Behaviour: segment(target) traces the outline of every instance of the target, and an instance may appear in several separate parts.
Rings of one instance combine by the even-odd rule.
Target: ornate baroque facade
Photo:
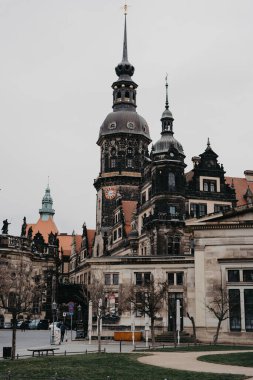
[[[137,84],[133,81],[134,67],[128,60],[127,47],[126,18],[125,20],[123,50],[122,60],[115,69],[118,79],[112,84],[113,92],[113,112],[109,113],[102,124],[97,143],[100,148],[101,165],[99,174],[94,183],[97,193],[96,218],[96,230],[94,239],[84,231],[82,249],[73,251],[70,257],[70,267],[69,278],[70,282],[91,285],[93,276],[100,276],[109,293],[105,300],[108,313],[111,317],[117,317],[116,325],[130,327],[134,317],[136,328],[143,329],[145,325],[145,316],[131,315],[129,311],[118,316],[117,311],[120,289],[130,283],[137,286],[146,283],[151,277],[159,281],[169,281],[168,301],[156,320],[157,331],[173,330],[173,317],[170,306],[178,299],[180,303],[181,330],[191,331],[191,322],[187,317],[187,313],[195,318],[198,339],[212,340],[217,322],[206,306],[211,303],[215,286],[220,285],[225,289],[231,301],[236,299],[237,306],[230,310],[229,318],[222,323],[221,335],[224,342],[237,340],[243,342],[253,338],[253,208],[252,204],[253,176],[252,171],[246,171],[244,179],[226,177],[223,165],[218,162],[218,156],[213,150],[209,140],[203,153],[193,158],[193,170],[186,172],[185,156],[182,145],[174,138],[174,119],[169,106],[166,80],[165,107],[161,119],[161,138],[153,144],[149,153],[148,147],[151,141],[148,124],[136,111],[137,103]],[[106,324],[103,331],[107,335],[113,335]],[[92,244],[92,251],[86,248]]]

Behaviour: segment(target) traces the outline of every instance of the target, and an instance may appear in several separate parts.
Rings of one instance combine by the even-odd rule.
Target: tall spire
[[[131,78],[134,73],[134,67],[128,60],[127,35],[127,5],[125,4],[123,8],[124,10],[124,24],[123,47],[123,53],[121,62],[117,65],[115,69],[116,73],[119,78],[112,84],[113,92],[113,110],[126,109],[134,111],[137,106],[136,103],[136,89],[138,86]]]
[[[123,56],[122,61],[124,62],[128,62],[128,58],[127,45],[127,26],[126,21],[127,11],[127,7],[126,3],[124,7],[125,11],[124,13],[125,19],[124,29],[124,33],[123,50]]]
[[[127,6],[125,3],[124,8],[124,18],[125,16],[124,24],[124,28],[123,47],[123,53],[122,60],[117,66],[115,69],[116,73],[119,77],[119,80],[124,80],[131,81],[131,77],[134,73],[134,66],[129,63],[128,59],[127,40],[127,24],[126,20],[127,12]]]
[[[166,96],[165,109],[167,110],[169,109],[168,94],[168,83],[167,78],[168,80],[168,75],[167,73],[165,78],[166,84]]]
[[[167,133],[173,134],[173,116],[170,110],[169,111],[168,92],[168,74],[166,74],[165,81],[166,96],[165,103],[165,109],[163,113],[161,118],[162,126],[162,134],[164,133],[168,134]]]

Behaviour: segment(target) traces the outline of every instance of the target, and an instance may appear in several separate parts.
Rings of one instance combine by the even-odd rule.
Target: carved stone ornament
[[[114,130],[112,129],[116,129],[117,125],[116,126],[116,122],[111,122],[110,124],[109,122],[108,129]]]
[[[135,127],[135,126],[134,122],[129,121],[128,123],[127,121],[127,128],[132,129],[136,128]]]

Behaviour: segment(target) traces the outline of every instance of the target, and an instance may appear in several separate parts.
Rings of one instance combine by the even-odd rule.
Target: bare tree
[[[187,312],[187,316],[190,320],[192,324],[193,331],[193,335],[194,345],[198,344],[197,343],[196,333],[196,329],[195,320],[193,316],[189,316],[191,315]]]
[[[90,300],[92,303],[92,314],[96,317],[97,321],[98,349],[99,352],[101,352],[101,325],[103,319],[113,318],[113,321],[117,320],[121,314],[124,310],[128,309],[127,298],[125,290],[121,285],[105,284],[105,272],[109,273],[105,270],[96,270],[96,272],[91,274],[90,280],[90,284],[86,285],[82,284],[81,286],[81,290],[83,301],[88,305]],[[115,298],[117,294],[117,305]],[[113,298],[114,303],[110,303]]]
[[[229,297],[227,291],[226,287],[225,289],[221,284],[215,284],[213,291],[212,301],[208,304],[206,304],[206,308],[215,316],[218,321],[216,332],[213,339],[214,344],[217,344],[220,330],[222,322],[227,319],[229,318],[229,314],[230,306]]]
[[[16,331],[18,316],[24,313],[32,314],[34,302],[38,300],[41,296],[41,287],[40,280],[38,277],[35,282],[32,278],[32,265],[24,261],[21,256],[15,263],[2,260],[0,262],[0,307],[6,310],[12,317],[12,352],[11,359],[14,360],[16,353]]]
[[[158,313],[163,309],[164,303],[167,300],[169,288],[167,281],[162,282],[156,281],[152,278],[143,285],[132,285],[128,291],[128,302],[132,303],[134,311],[142,315],[147,315],[150,319],[151,327],[150,325],[152,345],[153,347],[155,344],[155,321],[158,317]]]

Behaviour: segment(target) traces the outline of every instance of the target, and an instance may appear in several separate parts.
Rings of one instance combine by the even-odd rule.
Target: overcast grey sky
[[[10,233],[19,235],[23,216],[27,217],[27,222],[37,222],[38,213],[49,175],[51,192],[54,202],[56,224],[61,232],[81,232],[81,225],[85,220],[89,228],[95,228],[95,190],[92,182],[99,172],[99,149],[96,143],[101,123],[111,110],[112,102],[111,84],[117,78],[114,69],[122,57],[123,21],[122,0],[0,0],[0,164],[0,224],[5,217],[11,221]],[[252,127],[253,63],[253,0],[129,0],[128,29],[128,47],[129,59],[136,69],[133,79],[138,83],[137,111],[147,120],[154,143],[159,137],[161,128],[160,119],[165,101],[164,78],[168,72],[170,108],[175,119],[174,125],[175,137],[182,143],[187,159],[187,170],[191,169],[191,157],[205,151],[207,136],[229,176],[243,176],[244,169],[253,169]]]

